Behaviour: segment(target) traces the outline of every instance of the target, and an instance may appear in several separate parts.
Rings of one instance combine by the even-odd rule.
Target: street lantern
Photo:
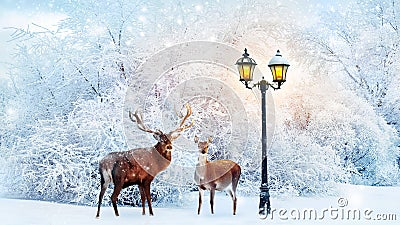
[[[270,67],[272,74],[273,78],[273,82],[276,82],[278,85],[279,88],[283,82],[284,83],[286,80],[286,76],[287,70],[290,65],[286,59],[282,57],[282,56],[279,50],[277,50],[277,52],[275,56],[271,59],[268,65]]]
[[[261,218],[266,218],[271,210],[269,189],[268,184],[267,161],[267,141],[266,118],[266,92],[270,86],[275,90],[280,89],[281,85],[286,81],[286,74],[289,64],[286,59],[284,59],[278,50],[276,54],[270,61],[268,65],[270,67],[272,74],[274,83],[278,83],[276,87],[271,83],[267,82],[264,78],[250,87],[249,84],[253,79],[253,75],[254,69],[256,64],[254,60],[248,57],[247,49],[245,49],[245,54],[244,52],[243,57],[238,59],[236,63],[238,66],[240,77],[240,81],[245,84],[246,88],[251,89],[255,87],[259,87],[261,94],[262,123],[262,135],[261,139],[262,145],[262,157],[261,180],[260,195],[259,210],[259,214]]]
[[[245,84],[246,87],[249,88],[248,85],[253,79],[253,74],[255,67],[257,64],[254,59],[250,58],[246,48],[245,48],[244,52],[243,57],[239,58],[236,63],[240,76],[240,81]]]

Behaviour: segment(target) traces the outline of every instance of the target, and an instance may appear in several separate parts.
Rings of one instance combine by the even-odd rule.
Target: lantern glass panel
[[[283,68],[283,74],[282,72],[283,77],[282,80],[285,81],[286,81],[286,77],[288,66],[289,65],[284,65]]]
[[[252,81],[252,76],[254,65],[248,64],[240,64],[242,65],[238,65],[238,69],[240,74],[240,80],[245,81]]]
[[[272,74],[274,83],[275,82],[281,81],[285,81],[286,79],[286,74],[288,66],[286,65],[274,65],[270,67]]]

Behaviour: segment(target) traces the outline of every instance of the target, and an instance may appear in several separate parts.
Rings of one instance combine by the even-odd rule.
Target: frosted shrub
[[[399,183],[399,90],[399,51],[396,15],[399,5],[380,1],[356,1],[364,10],[353,11],[354,7],[347,7],[350,11],[334,10],[315,21],[304,22],[303,14],[285,7],[289,19],[282,22],[278,6],[273,2],[251,1],[251,8],[239,1],[234,4],[224,4],[220,1],[211,1],[200,11],[192,10],[191,2],[173,1],[140,7],[143,1],[75,1],[64,4],[67,16],[55,31],[41,27],[37,33],[29,29],[16,29],[13,38],[19,45],[10,74],[9,85],[1,83],[0,122],[0,195],[7,196],[93,205],[97,203],[99,189],[98,160],[111,151],[126,151],[130,147],[144,147],[154,145],[152,138],[132,130],[125,130],[122,117],[124,100],[127,87],[140,92],[141,77],[136,77],[135,69],[153,54],[167,46],[193,40],[213,40],[234,46],[238,49],[249,48],[263,73],[270,74],[262,67],[279,46],[293,66],[289,68],[288,80],[279,91],[273,93],[276,112],[275,133],[268,149],[268,173],[271,193],[282,195],[331,194],[337,182],[372,185],[394,185]],[[219,99],[197,98],[193,107],[207,112],[195,115],[196,125],[185,137],[189,140],[197,133],[208,135],[206,129],[216,126],[210,160],[236,157],[243,170],[238,188],[239,196],[253,196],[259,194],[261,156],[259,103],[252,94],[240,86],[248,115],[253,121],[248,122],[248,135],[234,155],[226,141],[235,135],[231,129],[231,117]],[[189,67],[190,63],[179,66],[189,68],[182,77],[176,70],[160,75],[147,99],[138,99],[145,102],[145,119],[153,129],[159,127],[168,98],[186,79],[205,78],[219,79],[216,73],[208,76],[205,72],[220,65]],[[154,181],[151,188],[155,205],[181,205],[186,200],[182,197],[196,188],[189,179],[177,185],[166,182],[161,173]],[[139,205],[138,187],[130,187],[120,194],[120,204]],[[173,157],[182,165],[195,166],[197,154],[179,149]],[[127,146],[124,132],[132,132],[136,146]],[[230,81],[238,78],[228,72],[223,82],[238,90]],[[186,10],[180,24],[173,23],[184,9]],[[179,171],[178,177],[191,176],[192,171]],[[112,189],[107,189],[104,200],[108,205]],[[265,12],[271,12],[271,16],[265,17]],[[246,7],[246,15],[240,7]],[[206,120],[211,126],[203,126]]]

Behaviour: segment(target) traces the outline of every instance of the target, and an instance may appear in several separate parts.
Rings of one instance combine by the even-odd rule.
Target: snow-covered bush
[[[19,44],[11,74],[12,85],[1,83],[0,104],[0,191],[3,195],[92,205],[96,204],[99,191],[98,161],[109,152],[126,150],[130,148],[151,146],[156,143],[151,136],[135,129],[126,131],[123,116],[125,92],[131,87],[140,92],[141,77],[136,76],[138,65],[163,48],[186,41],[205,40],[222,42],[240,49],[247,47],[256,60],[262,73],[270,74],[265,65],[277,48],[285,51],[291,64],[287,80],[279,92],[273,92],[276,117],[271,122],[275,132],[268,149],[268,172],[271,191],[275,194],[332,194],[335,182],[350,182],[371,185],[391,185],[399,182],[399,134],[391,126],[398,127],[399,113],[398,83],[393,82],[398,76],[398,46],[392,43],[398,40],[389,35],[374,36],[374,40],[379,40],[380,47],[366,40],[364,28],[378,27],[383,31],[391,30],[392,18],[387,18],[384,25],[368,24],[371,14],[363,18],[361,11],[357,14],[364,22],[357,26],[351,26],[350,19],[342,14],[333,12],[329,15],[341,21],[332,27],[312,20],[303,23],[304,16],[296,10],[288,10],[278,2],[250,1],[225,4],[221,1],[195,4],[172,0],[163,3],[123,1],[79,1],[65,2],[66,19],[59,24],[58,30],[41,29],[40,33],[18,28],[14,35]],[[185,194],[196,189],[191,178],[197,158],[197,150],[192,140],[195,134],[205,138],[212,134],[215,140],[210,147],[210,160],[228,158],[236,159],[243,169],[238,192],[242,195],[258,195],[260,183],[261,148],[260,137],[260,104],[251,92],[247,92],[230,72],[217,70],[219,65],[192,65],[180,65],[173,71],[164,71],[146,94],[146,100],[142,99],[145,122],[150,128],[170,130],[176,123],[170,98],[181,86],[180,98],[188,97],[190,93],[183,91],[187,80],[215,78],[215,83],[197,83],[210,91],[186,100],[192,104],[195,126],[176,141],[171,166],[157,177],[152,184],[152,196],[156,205],[181,205]],[[233,110],[227,109],[228,91],[215,88],[218,82],[230,87],[240,98],[246,120],[244,141],[233,150],[230,145],[238,133],[232,128]],[[138,187],[130,187],[119,195],[121,204],[139,204]],[[334,41],[336,29],[349,40]],[[282,21],[279,12],[284,8],[289,20]],[[128,131],[136,142],[128,143],[125,136]],[[111,189],[106,192],[105,204],[109,204]],[[226,99],[222,100],[207,93],[217,93]],[[384,84],[377,83],[379,77],[385,76]],[[272,14],[265,18],[266,10]],[[372,16],[378,13],[371,9]],[[370,54],[378,50],[380,54]]]
[[[301,82],[294,92],[276,100],[282,103],[276,107],[282,116],[280,124],[281,129],[277,136],[283,138],[277,140],[276,148],[280,149],[280,145],[291,148],[284,143],[289,142],[293,149],[299,149],[292,158],[301,158],[303,162],[310,165],[304,168],[310,169],[316,162],[329,167],[322,174],[326,175],[333,173],[325,178],[330,181],[337,182],[350,182],[358,184],[375,185],[391,185],[399,182],[399,169],[396,164],[399,156],[397,145],[399,141],[396,130],[385,122],[383,118],[374,111],[373,107],[350,91],[343,89],[338,83],[326,81],[330,79],[326,76],[324,81],[319,77],[320,82],[312,83],[308,81]],[[313,182],[303,182],[312,186]],[[324,171],[323,167],[316,170]],[[309,172],[302,170],[305,174]],[[306,93],[301,95],[296,93]]]

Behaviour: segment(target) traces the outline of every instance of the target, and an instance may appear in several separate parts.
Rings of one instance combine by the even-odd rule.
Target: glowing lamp
[[[282,57],[282,56],[279,50],[278,50],[276,54],[270,61],[268,65],[270,67],[272,74],[273,78],[273,82],[279,83],[278,84],[278,89],[286,80],[286,76],[287,70],[290,65],[286,59]]]
[[[257,64],[254,59],[250,58],[246,48],[245,48],[244,52],[243,57],[239,58],[236,62],[237,67],[239,72],[240,77],[240,81],[246,85],[247,88],[249,81],[250,83],[253,79],[253,74],[255,67]]]

